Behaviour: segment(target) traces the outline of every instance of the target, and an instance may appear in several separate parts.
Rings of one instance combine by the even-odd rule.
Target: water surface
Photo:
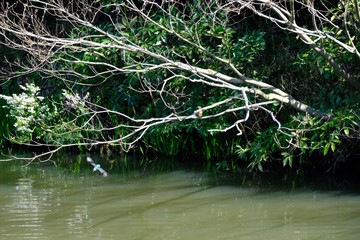
[[[40,168],[32,167],[2,170],[0,174],[0,239],[157,239],[207,239],[264,239],[268,240],[309,239],[360,239],[360,195],[356,193],[348,193],[337,189],[295,188],[263,187],[238,179],[238,183],[206,173],[180,171],[158,174],[149,174],[133,173],[125,175],[110,175],[107,179],[95,174],[74,175],[51,168]]]

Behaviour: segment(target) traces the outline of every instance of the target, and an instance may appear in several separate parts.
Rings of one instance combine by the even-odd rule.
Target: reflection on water
[[[280,190],[266,191],[258,187],[247,186],[245,187],[226,184],[214,180],[214,176],[200,173],[174,172],[165,174],[116,176],[105,178],[94,176],[75,176],[60,174],[56,171],[48,170],[44,171],[37,170],[21,172],[11,182],[0,182],[0,222],[0,239],[74,239],[78,238],[97,239],[269,239],[360,239],[360,196],[356,194],[346,194],[335,191],[306,190],[298,191],[288,191]]]
[[[46,190],[37,192],[34,193],[32,187],[33,180],[31,179],[22,178],[18,180],[18,185],[14,188],[14,192],[8,196],[8,200],[4,205],[3,210],[5,214],[12,217],[8,219],[10,228],[11,229],[7,235],[9,237],[18,236],[18,229],[22,229],[25,231],[21,231],[24,238],[28,236],[35,237],[41,237],[43,231],[42,226],[43,221],[47,210],[46,206],[49,202],[46,200],[48,193]]]

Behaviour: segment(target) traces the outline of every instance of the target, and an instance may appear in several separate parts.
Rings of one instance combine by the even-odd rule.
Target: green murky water
[[[126,175],[111,175],[106,178],[90,174],[81,175],[65,174],[53,168],[13,168],[0,171],[0,239],[157,239],[197,239],[260,239],[273,240],[328,239],[360,239],[360,194],[328,189],[326,190],[303,188],[287,189],[268,186],[262,187],[255,184],[243,183],[238,179],[239,183],[233,184],[226,178],[226,182],[211,174],[180,171],[160,174],[146,174],[134,173]]]

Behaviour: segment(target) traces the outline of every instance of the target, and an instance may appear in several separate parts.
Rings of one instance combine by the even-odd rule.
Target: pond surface
[[[269,185],[265,187],[237,177],[229,181],[231,177],[195,172],[177,171],[159,174],[151,174],[133,173],[125,175],[115,174],[105,178],[95,174],[76,175],[62,172],[51,167],[11,167],[0,171],[0,239],[158,239],[197,239],[260,239],[273,240],[328,239],[360,239],[360,194],[331,189],[323,190],[314,188],[300,187],[283,188]]]

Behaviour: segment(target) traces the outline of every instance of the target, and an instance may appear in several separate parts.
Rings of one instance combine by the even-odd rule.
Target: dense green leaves
[[[130,134],[131,130],[141,124],[133,120],[165,117],[175,113],[191,115],[198,107],[207,106],[240,94],[235,90],[216,87],[193,81],[202,77],[200,73],[194,73],[173,67],[159,67],[163,63],[159,56],[164,56],[175,62],[189,63],[194,66],[212,70],[229,76],[238,77],[232,67],[254,80],[265,81],[333,116],[329,121],[294,112],[286,106],[275,104],[267,108],[281,122],[280,127],[269,115],[254,108],[246,123],[239,122],[237,126],[242,132],[230,130],[223,133],[209,132],[214,129],[224,129],[245,116],[246,110],[225,114],[213,119],[202,118],[180,121],[172,121],[165,125],[149,128],[132,150],[144,155],[152,153],[194,160],[215,166],[220,170],[238,170],[237,166],[246,165],[251,170],[265,171],[274,161],[284,167],[296,167],[310,162],[310,157],[315,155],[319,158],[338,159],[355,151],[359,137],[359,94],[351,90],[339,79],[329,61],[296,40],[292,33],[282,32],[266,20],[240,13],[236,16],[225,8],[221,8],[214,2],[197,1],[181,4],[164,4],[162,9],[155,4],[136,10],[142,3],[138,2],[130,7],[115,5],[124,1],[96,1],[99,13],[87,24],[73,24],[68,32],[61,33],[70,39],[86,40],[95,44],[81,48],[76,45],[63,51],[59,48],[45,65],[46,71],[38,72],[27,79],[22,93],[10,92],[0,96],[7,102],[7,108],[2,110],[13,125],[0,121],[2,130],[17,137],[14,142],[28,142],[35,141],[50,145],[77,144],[81,151],[84,145],[92,150],[96,148],[91,144],[97,142],[122,145],[114,140]],[[351,52],[345,50],[333,41],[325,38],[319,40],[322,48],[336,60],[348,63],[349,72],[359,75],[358,61]],[[344,31],[337,30],[335,26],[324,30],[335,33],[339,40],[358,44],[357,18],[354,14],[349,17],[349,32],[353,37],[349,39]],[[244,99],[236,99],[204,112],[204,116],[244,105]],[[338,8],[334,7],[327,12],[341,25],[344,14],[344,5]],[[151,53],[147,55],[139,51],[124,51],[124,45],[137,46]],[[255,94],[247,99],[253,103],[259,102],[260,97]],[[312,24],[311,19],[303,19],[302,25]],[[353,13],[355,6],[351,1],[349,10]],[[272,89],[260,89],[266,93]],[[138,138],[140,134],[134,134],[133,139]],[[250,88],[254,86],[241,84]]]

